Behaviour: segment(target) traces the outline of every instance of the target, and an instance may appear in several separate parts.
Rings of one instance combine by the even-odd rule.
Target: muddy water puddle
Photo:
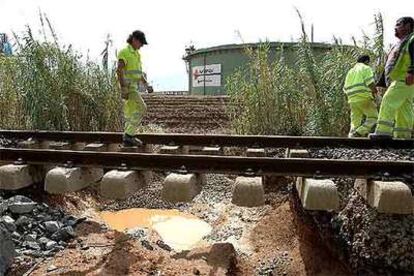
[[[114,212],[106,211],[100,213],[103,220],[113,229],[119,231],[127,231],[136,228],[147,228],[156,231],[163,241],[176,251],[189,250],[195,247],[201,243],[204,237],[211,233],[212,229],[210,225],[202,220],[193,215],[184,213],[177,210],[170,210],[148,209],[134,208],[136,209],[128,209]]]

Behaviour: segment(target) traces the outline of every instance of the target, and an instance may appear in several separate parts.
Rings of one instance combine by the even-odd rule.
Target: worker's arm
[[[413,40],[409,46],[409,53],[411,61],[411,62],[407,75],[406,80],[406,84],[409,85],[413,85],[414,83],[414,42]]]
[[[365,80],[364,80],[366,87],[367,85],[370,89],[374,98],[376,97],[377,91],[375,83],[374,71],[369,67],[365,67],[368,68],[364,71],[365,73]]]
[[[150,87],[148,84],[148,82],[145,76],[143,75],[142,74],[141,80],[144,85],[145,85],[146,89],[148,92],[149,93],[153,93],[153,89],[151,85]]]
[[[126,65],[124,61],[121,59],[118,60],[117,72],[118,80],[120,84],[121,88],[121,95],[123,99],[127,99],[128,97],[128,89],[127,84],[125,80],[124,73]]]
[[[376,83],[373,83],[369,85],[369,87],[371,90],[372,94],[374,97],[374,99],[378,92],[375,84]]]

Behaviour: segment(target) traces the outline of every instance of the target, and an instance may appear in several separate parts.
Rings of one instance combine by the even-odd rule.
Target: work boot
[[[361,135],[357,132],[352,132],[354,133],[350,133],[348,136],[348,138],[363,137],[362,135]]]
[[[367,136],[372,140],[391,140],[393,138],[392,135],[386,134],[371,133]]]
[[[124,134],[123,139],[123,146],[126,147],[138,147],[143,145],[143,142],[139,139],[133,136],[127,135],[129,134]]]

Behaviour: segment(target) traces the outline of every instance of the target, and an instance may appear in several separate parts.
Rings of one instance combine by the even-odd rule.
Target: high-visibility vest
[[[414,33],[412,33],[403,47],[394,66],[391,70],[389,74],[389,76],[390,80],[395,81],[404,81],[405,79],[410,66],[411,66],[411,58],[409,52],[409,45],[414,42]]]
[[[369,86],[375,82],[374,75],[372,68],[367,65],[363,63],[357,63],[348,73],[346,77],[344,86],[344,90],[349,100],[358,99],[373,99],[370,87]]]
[[[118,55],[118,60],[122,60],[125,64],[124,78],[127,83],[137,83],[141,79],[142,75],[142,68],[141,57],[139,51],[134,49],[129,43],[125,48],[120,51]]]

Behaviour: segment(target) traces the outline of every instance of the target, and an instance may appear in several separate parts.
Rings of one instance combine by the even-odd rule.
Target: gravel
[[[290,258],[288,252],[283,252],[281,255],[269,260],[263,261],[260,264],[256,269],[255,274],[259,276],[288,275],[287,271],[286,270],[287,267],[290,262]]]
[[[83,219],[77,219],[71,216],[66,216],[61,210],[51,209],[46,203],[39,204],[24,196],[17,195],[7,199],[0,198],[0,202],[2,217],[0,217],[0,241],[3,242],[5,232],[6,237],[11,240],[14,246],[17,257],[17,261],[19,260],[28,261],[22,256],[41,257],[48,257],[52,256],[65,247],[68,243],[61,243],[69,240],[76,236],[73,227]]]
[[[36,203],[29,198],[24,196],[18,195],[8,199],[8,203],[7,204],[9,209],[12,213],[19,214],[31,213],[36,206],[38,204]]]
[[[16,143],[18,142],[10,140],[5,138],[1,136],[0,137],[0,147],[14,147],[18,144]]]
[[[374,209],[368,206],[358,194],[354,192],[345,208],[336,216],[332,220],[332,224],[337,225],[337,235],[344,245],[352,268],[359,274],[373,274],[392,273],[401,275],[414,273],[414,215],[398,215],[380,214]]]
[[[336,159],[357,160],[373,160],[396,161],[400,161],[404,160],[409,161],[414,161],[414,149],[367,149],[331,148],[326,148],[318,149],[312,148],[308,150],[311,158]]]
[[[320,212],[307,212],[314,217],[319,229],[330,228],[336,241],[337,250],[342,253],[355,273],[359,275],[413,275],[414,271],[414,215],[401,215],[381,214],[369,206],[353,188],[354,179],[338,178],[334,180],[337,185],[341,201],[340,211],[332,215],[331,220],[321,219],[324,215]],[[325,149],[310,149],[310,156],[314,158],[361,160],[387,160],[394,161],[401,160],[414,161],[414,149],[400,150],[385,150],[375,149],[371,150],[339,149],[323,148]],[[406,182],[409,187],[414,191],[414,183]]]
[[[5,273],[12,263],[15,255],[15,248],[9,231],[0,223],[0,275],[4,275]]]
[[[180,203],[178,204],[174,204],[163,201],[161,197],[161,193],[164,177],[162,173],[153,173],[153,179],[151,185],[139,190],[134,194],[130,196],[124,200],[112,200],[107,202],[102,208],[104,210],[110,210],[114,211],[132,208],[138,208],[161,209],[167,209],[182,208],[185,204]]]

